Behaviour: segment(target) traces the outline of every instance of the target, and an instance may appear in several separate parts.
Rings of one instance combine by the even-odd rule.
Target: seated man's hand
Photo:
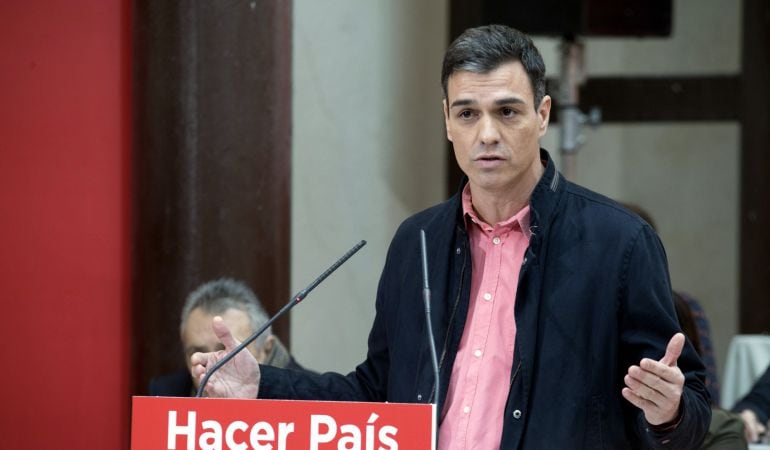
[[[253,399],[257,398],[260,376],[259,365],[254,357],[248,350],[243,350],[210,377],[204,391],[209,397],[232,398],[244,398]],[[217,316],[213,320],[212,326],[215,333],[224,346],[224,350],[206,353],[195,353],[191,356],[192,374],[200,380],[204,377],[208,369],[219,361],[240,343],[234,339],[230,331],[224,323],[221,317]]]
[[[760,423],[754,411],[746,409],[739,413],[744,422],[745,426],[745,437],[748,443],[758,442],[761,435],[765,433],[766,427]]]
[[[641,360],[639,365],[630,366],[624,380],[626,387],[622,389],[622,394],[628,401],[642,410],[647,421],[652,425],[659,425],[668,424],[677,420],[685,378],[682,372],[677,366],[677,360],[681,353],[686,339],[682,333],[676,333],[668,343],[665,355],[659,362],[646,358]]]

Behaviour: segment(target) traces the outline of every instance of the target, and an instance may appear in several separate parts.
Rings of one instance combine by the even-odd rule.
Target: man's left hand
[[[683,333],[677,333],[672,337],[667,346],[666,353],[660,361],[645,358],[641,360],[639,365],[630,366],[624,380],[626,387],[622,389],[622,394],[628,401],[642,410],[647,421],[652,425],[661,425],[671,423],[678,419],[679,409],[684,385],[685,377],[677,365],[677,361],[684,347],[685,339]]]

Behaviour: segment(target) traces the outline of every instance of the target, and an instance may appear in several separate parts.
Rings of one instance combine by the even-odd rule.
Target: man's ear
[[[271,334],[267,337],[263,346],[263,349],[266,355],[269,355],[272,351],[274,347],[275,343],[275,336]]]
[[[451,134],[449,116],[449,112],[446,98],[444,98],[442,102],[443,106],[444,115],[445,121],[445,126],[447,138],[450,142],[452,142],[452,138]]]
[[[550,112],[552,103],[551,96],[545,95],[541,101],[537,111],[540,122],[539,129],[539,136],[541,137],[545,135],[547,131],[548,126],[550,117]]]

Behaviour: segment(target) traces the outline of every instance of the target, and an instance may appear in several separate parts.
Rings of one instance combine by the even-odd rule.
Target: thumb
[[[220,341],[225,347],[226,351],[230,351],[240,343],[232,336],[231,332],[220,316],[215,316],[212,321],[212,327],[215,334]]]
[[[666,352],[660,362],[668,366],[672,367],[676,366],[678,359],[682,352],[685,342],[685,336],[681,333],[676,333],[671,339],[667,345]]]

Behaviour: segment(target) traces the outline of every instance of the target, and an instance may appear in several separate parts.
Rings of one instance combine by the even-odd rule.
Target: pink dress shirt
[[[472,449],[490,450],[500,448],[504,411],[508,396],[516,332],[514,306],[520,270],[525,252],[529,244],[530,231],[529,227],[530,209],[527,205],[510,219],[492,226],[484,223],[473,210],[469,187],[467,184],[462,195],[463,209],[468,229],[472,262],[471,294],[467,319],[452,371],[439,431],[439,450]]]

